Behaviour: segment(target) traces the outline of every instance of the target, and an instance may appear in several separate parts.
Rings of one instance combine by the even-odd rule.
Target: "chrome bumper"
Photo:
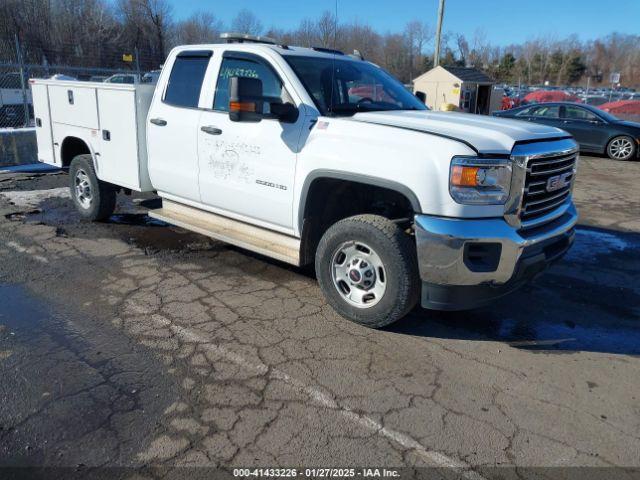
[[[457,219],[420,215],[415,215],[415,228],[419,269],[422,281],[427,284],[442,286],[455,286],[500,285],[505,284],[513,278],[524,250],[551,241],[556,237],[560,237],[572,231],[577,221],[577,212],[573,203],[569,202],[564,213],[553,221],[529,232],[523,232],[510,225],[502,218],[488,219]],[[468,246],[473,244],[493,244],[496,257],[496,264],[487,268],[475,268],[469,265]]]

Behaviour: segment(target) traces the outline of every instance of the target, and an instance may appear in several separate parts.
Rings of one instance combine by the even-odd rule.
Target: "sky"
[[[532,38],[546,37],[561,39],[575,32],[583,41],[598,38],[613,32],[640,34],[640,0],[616,0],[608,2],[601,0],[446,0],[443,31],[461,32],[470,40],[476,31],[482,31],[486,39],[493,44],[502,46],[514,43],[521,43]],[[266,28],[273,26],[284,29],[295,28],[303,18],[316,18],[325,10],[335,11],[335,0],[169,0],[177,19],[185,18],[197,11],[208,10],[228,25],[239,9],[246,8],[256,13]],[[339,22],[346,22],[356,20],[370,25],[380,32],[401,32],[408,20],[419,19],[435,27],[439,0],[337,0]]]

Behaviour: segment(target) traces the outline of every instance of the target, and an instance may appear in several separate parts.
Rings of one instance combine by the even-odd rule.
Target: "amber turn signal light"
[[[480,167],[472,167],[457,165],[452,166],[451,179],[451,185],[456,186],[469,186],[474,187],[478,185],[477,175]]]
[[[229,110],[232,112],[256,112],[256,104],[252,102],[237,102],[231,101],[229,104]]]

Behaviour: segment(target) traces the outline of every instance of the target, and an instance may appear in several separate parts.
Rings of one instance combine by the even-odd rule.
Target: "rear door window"
[[[559,106],[538,106],[529,114],[535,117],[552,118],[559,118]]]
[[[531,113],[534,107],[528,107],[530,108],[526,108],[517,113],[516,112],[516,116],[527,116],[531,115]]]
[[[211,52],[183,52],[177,56],[173,65],[165,93],[164,102],[175,106],[189,108],[197,108],[204,77],[211,56]]]

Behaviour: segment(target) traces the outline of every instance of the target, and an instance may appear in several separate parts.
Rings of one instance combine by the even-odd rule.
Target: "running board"
[[[206,211],[163,199],[162,208],[148,211],[148,216],[182,228],[276,259],[296,266],[300,265],[300,240],[296,238],[262,228],[251,225]]]

